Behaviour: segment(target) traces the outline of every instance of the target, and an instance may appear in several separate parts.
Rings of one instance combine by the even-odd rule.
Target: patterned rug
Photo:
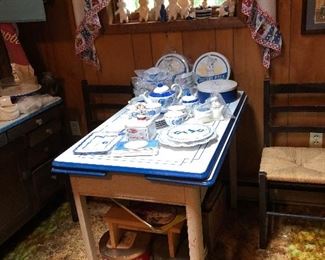
[[[289,221],[281,221],[276,224],[277,228],[273,233],[272,239],[269,243],[267,250],[260,250],[257,248],[258,240],[258,231],[257,208],[256,203],[239,203],[239,209],[234,213],[230,213],[220,231],[221,236],[216,242],[213,259],[304,259],[308,260],[317,259],[325,259],[325,224],[317,222]],[[4,260],[31,259],[78,260],[87,259],[78,222],[76,223],[72,221],[68,203],[64,202],[46,218],[41,221],[25,238],[9,249],[3,257]],[[97,242],[107,229],[102,217],[110,207],[110,202],[102,200],[98,201],[91,200],[88,205],[90,210],[92,229]]]

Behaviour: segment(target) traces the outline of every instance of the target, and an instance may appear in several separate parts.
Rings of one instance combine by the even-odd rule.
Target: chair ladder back
[[[317,126],[310,126],[305,123],[302,125],[289,125],[279,124],[275,125],[272,116],[278,113],[305,112],[315,112],[319,113],[321,112],[325,112],[325,83],[317,83],[295,84],[291,83],[285,84],[271,84],[269,80],[265,80],[264,83],[264,142],[265,146],[272,146],[272,134],[283,132],[294,132],[298,133],[317,132],[325,132],[325,125]],[[307,105],[298,106],[293,104],[288,103],[287,105],[274,106],[273,102],[275,97],[281,94],[293,95],[302,94],[317,94],[324,95],[324,101],[317,104]]]
[[[103,119],[98,119],[96,113],[101,111],[107,115],[109,110],[110,112],[109,116],[115,113],[126,105],[128,100],[130,100],[133,96],[133,90],[132,85],[112,85],[88,84],[87,80],[83,80],[81,82],[84,101],[85,113],[86,120],[88,132],[92,130],[104,121]],[[105,100],[102,102],[96,102],[95,97]],[[110,96],[112,97],[109,100],[104,98]]]

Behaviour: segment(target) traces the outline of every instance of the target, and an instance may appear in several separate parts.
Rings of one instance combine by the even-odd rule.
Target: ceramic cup
[[[180,111],[169,111],[165,113],[164,118],[167,124],[167,125],[172,126],[180,125],[180,124],[184,123],[187,118],[187,113]]]
[[[5,107],[14,105],[13,104],[11,100],[11,97],[9,96],[1,96],[0,99],[0,106]]]
[[[213,112],[210,108],[209,106],[205,105],[200,105],[196,107],[195,107],[193,112],[195,120],[196,120],[202,123],[208,123],[212,121],[213,119]]]

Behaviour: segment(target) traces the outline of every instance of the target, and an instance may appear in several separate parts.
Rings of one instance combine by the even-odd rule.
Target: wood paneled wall
[[[64,79],[65,99],[68,110],[79,114],[83,132],[85,126],[82,95],[80,85],[81,79],[86,79],[93,83],[128,84],[136,69],[142,69],[152,67],[160,56],[169,52],[175,52],[185,55],[191,64],[202,54],[209,51],[216,51],[222,53],[229,59],[232,69],[232,78],[239,83],[239,89],[246,91],[249,98],[249,102],[238,131],[237,141],[240,178],[252,177],[256,178],[258,169],[260,154],[262,147],[263,97],[263,80],[266,72],[261,64],[261,50],[251,38],[248,28],[195,31],[164,33],[101,35],[96,41],[96,47],[102,67],[101,71],[97,71],[93,68],[81,62],[74,54],[74,21],[71,0],[64,0],[60,1],[51,1],[46,5],[47,15],[47,23],[29,24],[21,27],[23,41],[26,46],[26,50],[37,72],[50,71],[57,76]],[[273,82],[325,82],[325,35],[300,35],[302,0],[278,0],[278,20],[283,36],[284,45],[282,55],[274,60],[270,72]]]

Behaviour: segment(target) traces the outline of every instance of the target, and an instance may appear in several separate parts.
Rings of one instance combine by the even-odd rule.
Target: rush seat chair
[[[284,189],[289,190],[302,190],[318,192],[324,199],[325,193],[325,151],[324,144],[320,147],[309,147],[309,133],[317,133],[321,134],[325,132],[325,83],[309,84],[272,84],[267,79],[264,83],[264,146],[260,163],[259,180],[259,206],[260,228],[259,246],[263,249],[267,248],[268,237],[270,230],[270,223],[274,217],[288,217],[301,218],[307,220],[313,220],[324,221],[325,217],[322,213],[315,215],[288,212],[285,207],[275,207],[280,202],[271,198],[271,191]],[[276,141],[280,141],[287,146],[275,146]]]
[[[89,132],[106,120],[108,118],[124,107],[133,96],[133,89],[132,85],[115,85],[93,84],[89,84],[87,80],[82,80],[81,84],[83,93],[84,102],[86,118],[88,132]]]

